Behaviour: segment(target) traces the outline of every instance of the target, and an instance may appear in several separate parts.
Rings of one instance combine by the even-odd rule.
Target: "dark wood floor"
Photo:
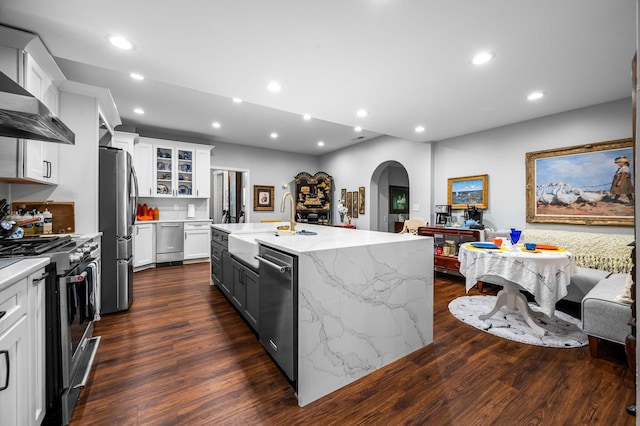
[[[359,425],[422,424],[443,425],[634,425],[634,418],[626,414],[624,406],[634,399],[633,376],[626,366],[622,347],[606,345],[603,359],[591,359],[587,348],[573,349],[544,348],[517,343],[489,335],[459,321],[448,312],[447,304],[464,293],[464,284],[459,279],[440,275],[436,277],[434,312],[434,343],[303,408],[298,407],[291,387],[246,325],[217,288],[209,286],[208,263],[147,270],[135,274],[135,299],[130,311],[105,316],[95,327],[102,340],[88,387],[83,391],[70,425]]]

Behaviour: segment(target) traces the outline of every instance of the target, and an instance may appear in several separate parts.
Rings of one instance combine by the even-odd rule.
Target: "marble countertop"
[[[276,227],[289,224],[288,220],[287,222],[277,222],[255,223],[239,223],[217,224],[212,224],[211,227],[231,234],[240,234],[263,233],[276,232]]]
[[[259,243],[296,255],[308,252],[341,249],[353,247],[368,246],[383,244],[389,244],[427,238],[421,236],[364,230],[358,230],[318,225],[298,224],[295,231],[304,230],[317,233],[317,235],[303,235],[279,236],[274,233],[263,233],[255,235],[255,240]]]
[[[28,258],[20,260],[4,268],[0,269],[0,290],[4,289],[25,277],[50,263],[50,259],[46,257],[42,258]],[[11,260],[11,258],[5,258],[0,260]]]

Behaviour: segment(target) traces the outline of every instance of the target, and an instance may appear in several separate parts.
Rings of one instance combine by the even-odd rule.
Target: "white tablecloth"
[[[466,277],[466,288],[467,292],[479,281],[500,284],[501,279],[515,283],[531,293],[546,315],[552,317],[554,313],[556,302],[566,295],[571,276],[577,272],[577,267],[573,255],[567,251],[548,251],[534,252],[486,249],[480,249],[470,246],[471,243],[466,243],[460,246],[458,257],[460,264],[460,272]]]

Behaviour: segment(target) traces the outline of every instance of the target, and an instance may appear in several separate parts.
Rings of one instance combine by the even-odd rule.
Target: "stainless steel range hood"
[[[75,145],[75,134],[63,123],[40,101],[5,74],[0,71],[0,136],[11,137]]]

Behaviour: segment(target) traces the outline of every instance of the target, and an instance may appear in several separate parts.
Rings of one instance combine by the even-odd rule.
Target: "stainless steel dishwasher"
[[[298,257],[260,245],[259,253],[256,257],[259,261],[259,307],[258,328],[259,340],[290,380],[295,381],[297,377],[297,362],[298,344],[297,340],[298,300],[297,267]]]
[[[180,222],[173,223],[169,222],[162,222],[157,224],[156,247],[156,263],[161,263],[183,261],[184,233],[184,224]]]

